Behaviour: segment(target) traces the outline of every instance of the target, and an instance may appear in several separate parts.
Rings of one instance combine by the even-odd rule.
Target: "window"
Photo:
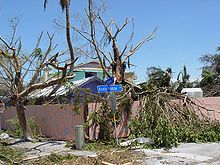
[[[96,76],[97,74],[97,72],[85,72],[85,78],[92,77],[92,76]]]

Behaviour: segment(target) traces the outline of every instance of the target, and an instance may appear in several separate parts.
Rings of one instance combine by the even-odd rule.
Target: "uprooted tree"
[[[54,36],[47,33],[49,43],[46,51],[42,51],[40,47],[40,43],[43,33],[41,33],[39,38],[38,38],[36,46],[30,54],[27,54],[22,51],[22,45],[21,40],[15,40],[16,28],[18,26],[14,26],[12,38],[11,42],[7,42],[1,35],[0,38],[1,43],[0,52],[0,77],[1,83],[7,90],[7,98],[10,98],[10,103],[16,107],[17,116],[23,133],[24,139],[27,140],[32,138],[32,134],[28,123],[25,114],[26,109],[24,103],[30,93],[36,90],[45,88],[57,84],[61,84],[74,77],[74,75],[68,75],[68,71],[71,65],[76,62],[70,60],[66,62],[63,62],[59,59],[62,59],[60,53],[54,53],[54,49],[55,49],[57,45],[54,46],[52,42]],[[53,67],[53,71],[59,74],[51,78],[46,81],[42,81],[42,76],[41,74],[46,67]]]

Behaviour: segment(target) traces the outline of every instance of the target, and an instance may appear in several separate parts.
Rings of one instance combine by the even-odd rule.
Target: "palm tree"
[[[172,69],[168,67],[166,70],[162,70],[161,68],[155,67],[150,67],[148,68],[147,68],[148,84],[149,87],[155,87],[159,88],[164,87],[168,87],[170,86],[170,82],[172,73]]]
[[[183,70],[179,72],[178,77],[177,75],[177,80],[174,84],[174,87],[175,91],[179,92],[179,93],[181,92],[183,88],[189,88],[193,87],[193,83],[190,83],[190,79],[189,81],[190,76],[187,71],[187,68],[185,64],[183,67]]]
[[[72,73],[74,66],[74,61],[75,59],[74,52],[71,40],[70,33],[70,9],[69,11],[70,0],[60,0],[60,5],[62,9],[63,12],[65,9],[66,21],[66,38],[70,53],[70,57],[72,64],[70,68],[70,74]],[[48,1],[48,0],[44,0],[44,9],[45,11]]]

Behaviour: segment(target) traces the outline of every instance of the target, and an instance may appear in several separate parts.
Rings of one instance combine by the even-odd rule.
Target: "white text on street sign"
[[[101,85],[97,86],[97,89],[98,93],[102,93],[113,92],[122,92],[123,89],[121,84],[117,85]]]

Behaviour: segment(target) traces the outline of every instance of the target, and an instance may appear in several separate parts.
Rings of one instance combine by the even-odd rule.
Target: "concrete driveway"
[[[154,150],[146,149],[140,149],[145,153],[146,157],[143,163],[145,165],[167,165],[165,164],[174,165],[187,165],[185,164],[192,165],[198,165],[211,165],[209,164],[216,165],[220,165],[220,143],[184,143],[180,144],[177,148],[169,149],[171,150],[157,149],[152,149]]]
[[[81,150],[74,150],[69,147],[64,147],[66,146],[66,142],[64,141],[52,141],[38,142],[32,143],[34,142],[22,142],[24,141],[19,142],[19,139],[17,143],[16,141],[15,144],[11,145],[13,147],[20,148],[24,150],[26,152],[24,153],[25,159],[23,160],[29,161],[27,160],[35,159],[39,157],[42,157],[50,155],[51,153],[66,154],[70,154],[78,156],[92,157],[96,157],[97,156],[96,152],[85,151]]]
[[[140,151],[144,152],[146,156],[143,161],[142,165],[199,165],[220,165],[220,143],[182,143],[178,147],[169,150],[159,149],[140,149],[135,151]],[[11,146],[25,149],[26,151],[25,155],[27,160],[29,160],[41,156],[45,156],[53,153],[74,154],[72,155],[91,157],[95,157],[97,156],[95,152],[83,151],[78,151],[65,147],[66,142],[62,141],[49,141],[45,142],[38,142],[34,143],[30,142],[25,142],[17,143]]]

